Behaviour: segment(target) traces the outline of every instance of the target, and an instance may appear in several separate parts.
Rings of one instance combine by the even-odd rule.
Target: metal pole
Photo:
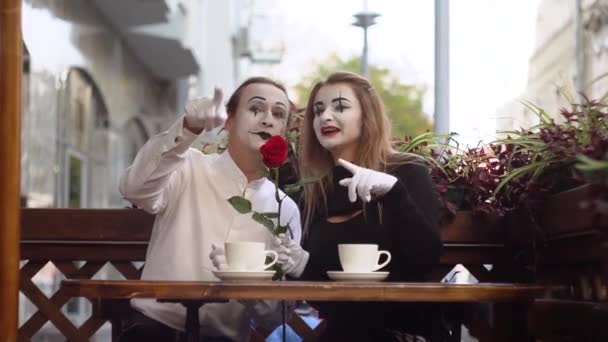
[[[363,30],[363,39],[364,37],[363,47],[360,64],[361,74],[363,77],[368,78],[369,74],[368,57],[368,28],[376,23],[375,20],[379,15],[379,14],[368,11],[367,6],[367,1],[364,1],[364,10],[354,15],[355,19],[354,26],[361,27]]]
[[[0,5],[0,98],[1,107],[0,112],[1,117],[0,128],[0,342],[17,341],[18,313],[19,272],[20,198],[20,138],[22,56],[21,15],[21,0],[1,0]]]
[[[580,94],[584,91],[583,90],[585,77],[585,58],[584,47],[582,17],[582,11],[581,0],[575,0],[575,5],[574,22],[575,28],[575,45],[576,67],[576,72],[574,80],[575,84],[576,96],[580,102],[581,98]]]
[[[449,107],[450,100],[449,95],[450,90],[449,85],[449,0],[435,0],[435,82],[434,86],[435,92],[434,121],[434,132],[437,134],[445,134],[450,132]]]
[[[368,45],[367,26],[363,26],[364,41],[362,54],[361,61],[361,75],[367,79],[369,74],[368,69]],[[368,11],[368,0],[363,0],[363,13],[367,13]]]
[[[368,69],[368,42],[367,27],[363,27],[364,37],[364,41],[362,54],[361,61],[361,75],[366,78],[368,78],[369,74]]]

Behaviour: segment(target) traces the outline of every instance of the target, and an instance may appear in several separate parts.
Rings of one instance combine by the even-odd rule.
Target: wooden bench
[[[523,283],[552,284],[565,290],[535,304],[520,326],[537,336],[553,336],[557,333],[576,335],[585,324],[582,317],[599,319],[605,316],[608,243],[600,228],[604,223],[589,219],[589,213],[578,209],[573,205],[564,206],[574,195],[568,194],[546,203],[538,212],[537,220],[544,227],[545,235],[542,244],[527,243],[526,237],[515,233],[535,231],[523,226],[525,221],[511,220],[483,221],[465,212],[459,213],[452,222],[441,227],[441,235],[445,246],[440,264],[436,267],[433,280],[439,282],[456,264],[462,264],[482,283]],[[108,262],[127,279],[139,279],[142,270],[132,263],[144,261],[154,217],[142,211],[134,209],[22,209],[21,261],[22,259],[20,290],[39,310],[19,328],[20,339],[28,340],[49,320],[68,340],[87,340],[110,318],[97,310],[81,326],[77,327],[59,310],[72,298],[61,288],[48,299],[31,279],[49,260],[69,279],[90,279]],[[514,323],[501,321],[500,311],[480,312],[467,309],[460,318],[480,340],[493,340],[491,329],[497,325]],[[584,311],[588,314],[570,318],[572,329],[564,326],[555,327],[554,322],[564,321],[565,307],[576,303],[578,312]],[[289,322],[298,333],[311,340],[318,334],[300,322]],[[80,261],[82,265],[76,266],[75,261]]]
[[[133,265],[132,261],[143,261],[154,218],[153,216],[135,209],[22,209],[21,259],[28,261],[21,269],[21,290],[40,310],[19,329],[22,337],[29,338],[49,320],[69,339],[87,338],[109,319],[96,312],[78,329],[58,310],[70,299],[61,288],[48,300],[32,282],[31,278],[50,260],[68,279],[89,279],[99,271],[106,263],[110,263],[127,279],[139,279],[141,271]],[[461,214],[449,225],[444,228],[442,232],[445,248],[441,261],[436,270],[434,280],[439,281],[457,264],[464,264],[481,281],[512,281],[514,272],[505,270],[513,268],[501,238],[497,233],[499,227],[476,227],[469,215]],[[311,335],[311,331],[301,331],[308,326],[296,323],[291,325],[303,336]],[[495,267],[492,272],[485,269],[482,264],[491,264]],[[74,265],[74,261],[87,261],[82,267],[78,268]]]

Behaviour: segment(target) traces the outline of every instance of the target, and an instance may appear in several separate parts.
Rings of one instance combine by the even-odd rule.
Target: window
[[[66,187],[67,201],[66,205],[70,208],[79,208],[86,207],[86,187],[87,163],[85,158],[83,155],[72,150],[68,150],[66,157],[66,162],[65,169],[67,170],[66,177]]]
[[[60,206],[73,208],[96,207],[104,208],[109,205],[109,193],[116,190],[109,186],[109,132],[109,114],[102,95],[93,78],[86,70],[79,68],[72,68],[68,74],[65,95],[65,101],[66,105],[60,125],[61,139],[63,144],[60,158],[61,186],[62,191],[57,201]]]

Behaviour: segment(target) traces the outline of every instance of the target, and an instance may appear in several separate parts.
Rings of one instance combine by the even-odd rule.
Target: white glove
[[[279,234],[279,236],[272,239],[270,248],[278,253],[278,258],[277,264],[279,264],[284,272],[288,275],[295,278],[300,277],[304,270],[309,258],[309,253],[302,248],[299,243],[295,242],[285,234]]]
[[[216,245],[217,244],[212,244],[212,250],[209,256],[214,267],[218,270],[223,270],[228,269],[224,248],[221,247]]]
[[[223,102],[223,92],[221,88],[215,87],[214,94],[212,99],[205,97],[188,101],[186,105],[184,120],[188,127],[193,129],[202,131],[203,130],[208,131],[218,127],[223,126],[227,118],[227,116]]]
[[[389,174],[369,169],[355,165],[342,159],[338,159],[338,164],[350,171],[354,175],[350,178],[346,178],[339,181],[339,184],[348,188],[348,197],[351,202],[357,202],[357,193],[364,202],[371,202],[372,196],[379,197],[384,195],[391,190],[397,181],[397,178]]]

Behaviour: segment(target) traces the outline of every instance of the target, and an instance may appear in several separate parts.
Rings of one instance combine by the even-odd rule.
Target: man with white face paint
[[[252,204],[254,210],[260,212],[277,212],[274,184],[263,176],[260,170],[264,167],[259,149],[267,137],[284,133],[291,105],[284,88],[273,80],[257,77],[249,79],[239,86],[224,108],[222,89],[216,89],[212,98],[204,98],[188,102],[183,116],[165,132],[151,138],[138,153],[134,161],[121,178],[120,191],[124,198],[141,208],[156,215],[142,276],[143,280],[217,281],[211,270],[225,267],[225,258],[221,247],[226,240],[270,242],[273,238],[266,228],[255,222],[247,215],[239,215],[226,200],[230,197],[243,194]],[[271,301],[231,301],[227,303],[205,304],[200,311],[201,334],[209,341],[244,341],[248,338],[251,319],[268,328],[279,325],[281,317],[278,303]],[[135,323],[125,330],[121,341],[171,340],[185,327],[185,308],[179,304],[160,303],[153,299],[134,299],[131,304],[138,312],[133,319]],[[224,126],[229,135],[227,151],[221,154],[206,155],[190,147],[200,133]],[[281,222],[288,222],[294,234],[294,240],[299,242],[301,237],[300,214],[295,203],[287,197],[282,202]]]

